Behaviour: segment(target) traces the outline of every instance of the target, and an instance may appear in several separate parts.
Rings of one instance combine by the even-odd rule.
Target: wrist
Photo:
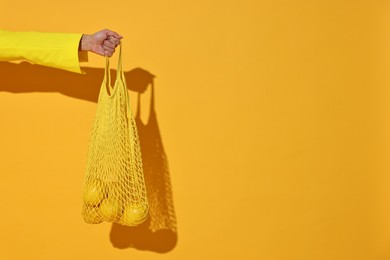
[[[91,35],[87,34],[83,34],[81,40],[80,39],[79,50],[82,51],[90,51],[91,49]]]

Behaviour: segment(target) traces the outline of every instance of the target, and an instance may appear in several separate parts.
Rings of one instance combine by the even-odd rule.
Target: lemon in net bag
[[[82,214],[85,222],[92,224],[100,223],[104,221],[122,224],[128,226],[136,226],[145,221],[148,216],[149,205],[148,204],[143,171],[139,139],[136,124],[130,106],[130,101],[122,66],[122,46],[120,45],[116,80],[113,88],[111,85],[109,63],[110,58],[106,57],[105,75],[100,90],[96,115],[89,142],[86,173],[83,194]]]

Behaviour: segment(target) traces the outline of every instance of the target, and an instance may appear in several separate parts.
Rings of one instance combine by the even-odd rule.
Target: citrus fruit
[[[147,205],[137,202],[133,202],[125,207],[121,220],[121,222],[125,225],[130,226],[134,226],[139,224],[146,220],[146,218],[148,214],[148,210]]]
[[[100,216],[97,210],[97,208],[88,206],[84,206],[82,210],[83,210],[82,214],[86,223],[93,224],[97,224],[102,222],[103,220]]]
[[[84,201],[88,206],[97,206],[101,202],[105,195],[103,182],[96,180],[87,184],[85,187],[83,195]]]
[[[122,213],[122,204],[120,200],[119,199],[111,198],[113,197],[109,198],[103,200],[100,205],[99,208],[101,215],[103,216],[105,221],[114,221],[115,219],[119,219]]]

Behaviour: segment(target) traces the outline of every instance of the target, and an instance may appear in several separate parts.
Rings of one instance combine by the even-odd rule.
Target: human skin
[[[106,56],[111,57],[115,51],[115,48],[120,44],[120,40],[124,37],[115,32],[107,29],[102,30],[91,34],[83,34],[83,35],[80,41],[79,50],[82,51],[89,51],[102,56]]]

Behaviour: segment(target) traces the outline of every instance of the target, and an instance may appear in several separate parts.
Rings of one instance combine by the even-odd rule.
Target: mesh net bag
[[[121,224],[127,226],[136,226],[145,221],[148,216],[148,204],[142,164],[139,139],[136,124],[130,106],[129,96],[122,67],[122,47],[120,45],[116,80],[114,86],[110,85],[110,78],[109,59],[106,58],[105,76],[101,86],[97,108],[97,112],[89,142],[86,173],[83,194],[82,214],[86,223],[95,224],[105,221]]]

